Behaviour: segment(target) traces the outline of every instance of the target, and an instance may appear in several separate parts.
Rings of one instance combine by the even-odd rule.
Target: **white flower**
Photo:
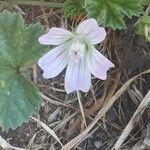
[[[43,77],[47,79],[52,78],[56,76],[62,72],[67,65],[67,68],[65,78],[65,89],[67,93],[68,93],[81,90],[81,91],[86,92],[90,89],[91,83],[91,74],[100,79],[105,80],[107,77],[107,70],[115,65],[111,62],[99,52],[94,48],[94,45],[99,43],[103,41],[104,40],[106,36],[106,32],[104,28],[98,26],[98,25],[95,19],[88,19],[79,24],[74,34],[64,29],[55,27],[50,29],[48,33],[40,37],[39,40],[40,43],[46,45],[54,45],[58,46],[56,47],[46,54],[39,60],[38,65],[42,68],[43,72]]]

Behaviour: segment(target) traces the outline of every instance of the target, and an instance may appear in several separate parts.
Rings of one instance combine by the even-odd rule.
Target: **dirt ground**
[[[82,93],[82,99],[86,114],[88,125],[107,101],[108,97],[112,97],[120,87],[132,77],[150,68],[150,43],[147,42],[141,37],[135,33],[134,24],[138,18],[134,18],[126,21],[129,28],[124,30],[115,32],[110,29],[107,29],[108,35],[105,41],[97,47],[102,53],[106,55],[112,60],[116,67],[109,71],[107,80],[103,81],[93,78],[93,88],[86,94]],[[61,140],[64,145],[84,130],[83,121],[79,109],[76,93],[74,93],[67,95],[64,90],[64,76],[65,70],[62,74],[55,78],[50,80],[44,80],[42,77],[42,70],[36,65],[29,69],[28,72],[30,78],[39,88],[41,93],[49,98],[68,105],[69,107],[53,104],[47,100],[43,99],[41,104],[41,108],[37,118],[53,129]],[[119,97],[110,109],[92,129],[84,140],[78,146],[73,149],[78,150],[111,150],[112,147],[121,134],[143,98],[150,88],[150,74],[141,76],[132,83],[128,89]],[[1,136],[14,146],[21,147],[33,150],[60,150],[60,146],[55,139],[51,137],[49,133],[31,119],[29,123],[25,123],[14,131],[10,130],[4,132],[0,132]],[[40,21],[46,28],[55,26],[60,27],[66,20],[62,18],[62,10],[58,9],[48,9],[41,7],[35,7],[19,6],[25,14],[24,17],[27,23],[33,23]],[[139,142],[143,141],[147,133],[148,128],[148,123],[150,122],[149,113],[149,109],[146,110],[141,117],[140,115],[140,120],[134,125],[134,129],[128,137],[121,149],[128,150],[132,149]],[[72,20],[68,20],[67,25],[69,29],[72,24]],[[15,8],[8,8],[12,11],[19,11]],[[69,118],[65,123],[61,125],[61,122],[67,119]]]

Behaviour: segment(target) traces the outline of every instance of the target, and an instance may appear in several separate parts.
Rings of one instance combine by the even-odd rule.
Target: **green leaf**
[[[72,19],[72,17],[84,15],[86,12],[84,6],[84,0],[80,1],[82,0],[66,0],[65,3],[64,9],[64,13],[65,17],[71,17]]]
[[[138,0],[91,0],[87,8],[88,16],[88,17],[92,17],[96,18],[99,23],[100,24],[101,24],[105,27],[111,27],[115,30],[116,29],[122,29],[126,27],[125,25],[125,21],[123,20],[124,16],[126,16],[130,18],[133,16],[139,16],[142,12],[142,7],[139,2]]]
[[[21,124],[26,121],[29,120],[29,117],[37,112],[38,112],[40,104],[40,99],[37,93],[39,91],[26,79],[25,79],[23,75],[19,74],[17,75],[12,68],[6,67],[0,67],[1,72],[0,77],[1,80],[0,81],[1,84],[0,89],[0,125],[4,128],[10,128],[14,129]]]
[[[5,11],[2,13],[0,13],[0,73],[0,126],[4,128],[10,128],[15,129],[16,127],[29,120],[30,116],[38,112],[40,104],[40,98],[38,95],[38,91],[33,84],[24,77],[23,73],[26,68],[31,67],[29,66],[38,60],[49,48],[38,43],[38,37],[42,35],[44,31],[43,27],[38,23],[33,25],[28,26],[24,24],[24,21],[20,13],[12,13]]]
[[[137,33],[145,37],[145,40],[146,38],[149,42],[150,40],[150,16],[143,16],[138,20],[137,25]]]

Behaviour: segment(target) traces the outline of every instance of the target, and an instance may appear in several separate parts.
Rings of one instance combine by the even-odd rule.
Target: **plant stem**
[[[27,0],[23,1],[19,0],[7,0],[6,2],[10,4],[26,5],[37,6],[53,7],[61,8],[65,5],[62,3],[48,2],[41,1]]]
[[[150,5],[149,5],[146,10],[144,14],[144,16],[148,16],[150,12]]]
[[[79,91],[77,91],[77,96],[79,104],[79,105],[83,119],[85,126],[86,127],[87,127],[86,118],[85,117],[84,110],[81,100],[81,95]]]

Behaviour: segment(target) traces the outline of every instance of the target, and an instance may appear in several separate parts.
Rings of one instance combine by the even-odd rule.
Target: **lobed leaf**
[[[86,13],[84,6],[84,0],[80,1],[81,0],[66,0],[65,3],[64,9],[64,13],[65,17],[72,17],[70,18],[83,15]]]
[[[39,44],[38,39],[44,32],[44,28],[39,23],[32,25],[28,26],[24,24],[24,21],[20,13],[12,13],[5,11],[0,14],[0,126],[4,128],[11,128],[13,129],[25,122],[29,120],[30,116],[38,112],[40,104],[40,99],[37,88],[29,81],[23,76],[23,71],[27,68],[43,55],[48,49],[48,47],[43,45]]]
[[[139,2],[138,0],[91,0],[88,7],[87,6],[88,17],[93,17],[97,19],[97,21],[105,27],[111,27],[115,30],[116,29],[122,29],[126,27],[125,25],[125,21],[123,20],[124,16],[126,16],[130,18],[133,16],[139,16],[142,12],[142,7]]]

